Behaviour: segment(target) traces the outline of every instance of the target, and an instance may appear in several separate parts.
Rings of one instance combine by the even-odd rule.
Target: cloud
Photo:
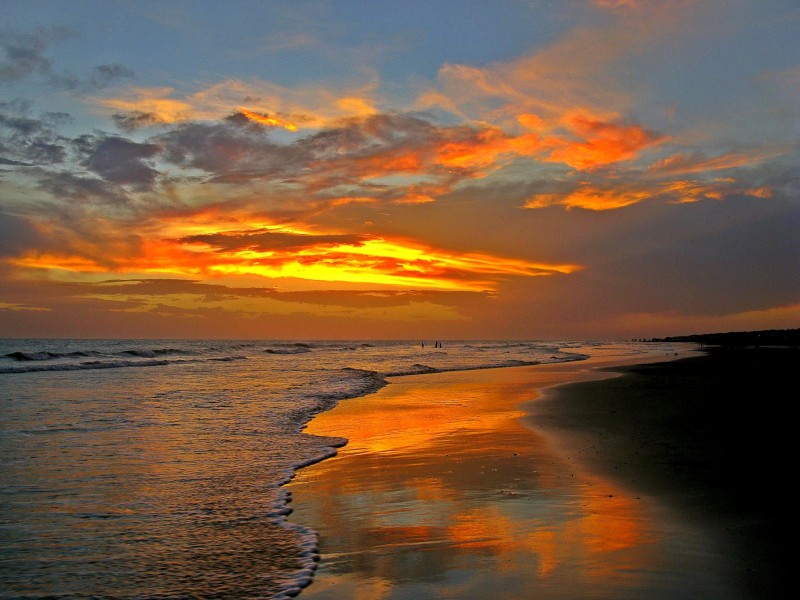
[[[201,226],[206,232],[172,238],[168,237],[173,228],[169,220],[152,219],[149,230],[140,225],[138,235],[122,234],[124,223],[102,225],[81,220],[82,226],[101,231],[90,237],[85,231],[60,231],[52,236],[61,243],[49,251],[21,253],[7,262],[21,268],[53,270],[77,273],[98,273],[110,269],[117,273],[189,277],[242,277],[282,280],[286,286],[293,280],[315,282],[317,286],[329,282],[344,283],[369,289],[423,289],[481,291],[494,289],[499,281],[509,277],[525,277],[572,273],[581,267],[577,265],[537,262],[476,252],[461,253],[397,237],[342,233],[322,233],[284,225],[252,230],[225,230],[211,224]],[[175,216],[177,229],[191,226],[191,215]],[[59,223],[53,222],[50,227],[59,228]]]
[[[126,66],[116,63],[95,66],[92,70],[88,80],[89,87],[97,89],[105,87],[115,81],[121,79],[126,79],[134,77],[134,72]]]
[[[696,151],[688,154],[684,153],[674,154],[655,161],[649,168],[649,172],[672,175],[680,175],[730,169],[757,164],[767,159],[785,153],[772,150],[758,153],[738,152],[731,152],[709,158],[702,151]]]
[[[16,160],[0,157],[0,165],[15,166],[32,166],[32,163],[28,163]]]
[[[69,31],[63,28],[55,27],[51,28],[38,28],[32,32],[24,33],[11,31],[6,28],[0,32],[0,48],[2,55],[0,62],[0,82],[12,82],[22,79],[31,75],[52,76],[53,72],[50,61],[45,55],[45,51],[51,42],[71,35]]]
[[[73,140],[73,145],[81,155],[81,165],[109,182],[119,185],[128,185],[139,191],[151,190],[159,173],[149,162],[161,151],[160,146],[154,144],[138,143],[121,137],[102,134],[91,135],[87,134]]]
[[[264,195],[279,187],[283,198],[305,194],[307,206],[321,201],[335,207],[351,201],[385,200],[406,203],[429,202],[451,190],[461,180],[483,176],[521,155],[528,155],[538,149],[538,138],[533,134],[511,136],[492,126],[440,126],[417,116],[399,113],[377,114],[342,120],[335,125],[287,142],[279,143],[273,139],[272,130],[283,125],[265,117],[255,119],[242,112],[236,112],[217,122],[182,122],[151,138],[148,142],[162,147],[162,159],[183,169],[194,169],[206,172],[210,183],[239,184],[259,181]]]
[[[16,256],[24,252],[34,250],[46,246],[46,240],[32,223],[28,220],[24,218],[0,212],[0,257]]]
[[[589,116],[579,114],[567,117],[567,125],[572,134],[579,137],[579,141],[563,140],[555,140],[551,143],[557,146],[548,156],[546,160],[564,163],[578,170],[589,170],[608,164],[634,159],[643,150],[664,142],[666,138],[661,134],[647,130],[638,125],[622,124],[602,120]]]
[[[116,113],[110,116],[119,129],[129,133],[141,128],[161,124],[166,122],[159,118],[157,114],[152,112],[133,111],[126,113]]]
[[[542,208],[553,205],[564,205],[567,209],[578,208],[597,211],[618,209],[647,200],[653,196],[653,191],[646,189],[627,189],[623,186],[613,186],[603,187],[590,184],[585,181],[567,191],[560,193],[537,194],[525,201],[524,208]]]
[[[168,162],[186,169],[199,169],[213,175],[219,180],[237,175],[236,179],[288,176],[309,163],[310,158],[304,148],[297,145],[280,145],[271,141],[267,135],[268,127],[245,118],[243,120],[231,119],[211,123],[191,122],[179,123],[167,132],[153,136],[152,141],[162,147],[164,159]]]
[[[63,202],[67,200],[90,204],[95,202],[108,203],[120,206],[127,204],[129,200],[128,193],[112,182],[67,171],[52,172],[40,169],[29,172],[37,181],[37,188],[48,193],[59,202]]]
[[[211,246],[217,251],[230,251],[251,250],[259,252],[268,252],[273,251],[292,252],[315,247],[350,245],[358,245],[367,241],[370,237],[360,234],[331,234],[327,235],[301,234],[282,231],[275,231],[266,230],[250,232],[230,232],[188,236],[180,239],[181,243],[193,244],[197,243]]]
[[[57,126],[68,120],[68,115],[61,113],[47,113],[40,118],[34,118],[29,115],[30,105],[25,102],[0,102],[0,152],[6,154],[7,165],[13,162],[23,165],[31,163],[49,165],[63,163],[67,157],[66,145],[67,139],[58,133]]]
[[[549,185],[550,190],[533,194],[525,200],[523,206],[530,209],[536,209],[556,205],[564,205],[567,209],[578,208],[595,211],[614,210],[655,199],[674,204],[684,204],[710,200],[719,201],[735,197],[770,198],[781,185],[779,179],[767,183],[761,182],[757,184],[750,182],[746,176],[738,180],[733,178],[687,179],[653,179],[646,176],[641,177],[615,178],[597,178],[593,181],[568,182],[564,181]]]
[[[209,283],[191,279],[161,278],[157,279],[113,279],[79,285],[81,289],[88,290],[97,295],[115,295],[123,293],[130,296],[143,295],[151,296],[183,294],[194,294],[201,295],[209,299],[217,299],[229,297],[266,297],[274,294],[274,288],[264,287],[239,287],[235,288],[223,285]]]
[[[78,76],[66,71],[59,71],[54,68],[50,59],[46,56],[46,52],[51,44],[77,35],[72,31],[62,27],[39,27],[29,32],[20,32],[7,29],[0,31],[0,82],[10,83],[34,76],[40,77],[49,84],[58,88],[86,91],[100,89],[117,80],[133,77],[133,71],[126,66],[116,63],[96,66],[85,76]]]
[[[613,9],[622,8],[639,8],[639,0],[590,0],[592,4],[601,8],[609,8]]]
[[[377,82],[370,80],[350,85],[346,82],[337,87],[327,87],[322,85],[287,87],[264,81],[244,81],[233,79],[226,79],[194,91],[182,93],[171,87],[131,87],[111,96],[92,98],[98,106],[119,113],[150,114],[155,121],[166,123],[177,123],[191,121],[213,121],[225,118],[233,111],[245,110],[277,117],[302,129],[317,129],[328,126],[342,119],[354,117],[363,117],[381,112],[376,94]]]

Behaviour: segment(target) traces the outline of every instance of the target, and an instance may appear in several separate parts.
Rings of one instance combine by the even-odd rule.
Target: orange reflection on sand
[[[543,438],[521,425],[518,404],[536,395],[533,386],[516,383],[510,369],[398,379],[375,395],[346,401],[309,423],[308,433],[349,437],[339,456],[300,472],[295,481],[295,520],[319,530],[337,574],[326,572],[324,553],[319,582],[303,593],[313,598],[315,590],[337,589],[346,598],[353,581],[372,581],[378,576],[394,588],[408,581],[423,581],[430,572],[488,579],[504,577],[523,582],[533,597],[537,589],[556,589],[568,580],[570,589],[599,589],[632,583],[651,566],[656,536],[641,503],[607,482],[585,474],[559,456]],[[542,375],[541,382],[552,382],[552,373]],[[447,376],[448,383],[436,384]]]

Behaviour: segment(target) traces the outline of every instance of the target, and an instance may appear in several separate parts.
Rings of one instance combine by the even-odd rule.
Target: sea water
[[[366,342],[358,341],[0,340],[0,598],[286,598],[296,595],[312,580],[318,559],[318,533],[291,521],[291,498],[284,487],[297,469],[333,455],[347,440],[308,435],[302,429],[315,413],[332,408],[337,402],[378,391],[390,376],[580,360],[595,354],[647,352],[641,344],[461,341],[442,344],[394,341]]]

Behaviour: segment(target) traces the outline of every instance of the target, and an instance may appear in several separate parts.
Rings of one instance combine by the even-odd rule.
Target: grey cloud
[[[181,167],[199,169],[219,177],[242,175],[248,180],[268,176],[283,176],[307,165],[310,157],[295,145],[282,146],[269,141],[266,127],[234,116],[220,123],[210,124],[192,122],[181,124],[170,131],[153,137],[152,141],[163,147],[165,160]]]
[[[100,88],[104,87],[116,80],[130,78],[134,76],[134,72],[129,68],[123,65],[116,63],[111,64],[107,64],[94,67],[88,81],[93,87]]]
[[[37,248],[41,248],[45,241],[39,232],[26,220],[20,217],[3,213],[0,213],[0,256],[15,256],[26,250]]]
[[[162,123],[164,123],[154,112],[133,111],[128,113],[117,113],[111,116],[118,128],[126,132],[131,132],[141,128]]]
[[[261,251],[278,250],[296,250],[311,246],[345,244],[360,244],[367,240],[368,236],[354,234],[348,235],[300,235],[280,232],[260,231],[258,232],[250,232],[226,234],[201,235],[189,236],[180,240],[189,243],[206,243],[221,250],[256,249]]]
[[[51,172],[40,169],[34,173],[38,178],[37,188],[50,194],[59,200],[89,201],[97,199],[110,203],[119,205],[128,203],[128,195],[118,186],[101,179],[82,176],[69,172]]]
[[[469,175],[470,169],[447,167],[437,164],[434,158],[437,147],[445,143],[480,144],[481,129],[471,127],[438,127],[416,116],[393,113],[351,119],[334,128],[327,129],[287,144],[275,144],[269,137],[270,128],[253,122],[237,112],[216,125],[196,122],[181,124],[166,133],[153,137],[151,141],[163,146],[165,160],[179,166],[204,170],[216,182],[236,182],[268,178],[291,180],[314,186],[316,190],[342,185],[361,185],[361,178],[375,170],[376,163],[368,159],[394,156],[411,151],[420,158],[427,172],[450,176]]]
[[[447,129],[439,128],[428,122],[415,116],[391,113],[374,115],[364,118],[350,119],[341,126],[323,131],[303,140],[302,144],[310,148],[320,158],[337,153],[372,153],[388,147],[415,146],[441,138]],[[469,128],[450,128],[449,132],[461,129],[466,133]]]
[[[91,288],[93,293],[104,295],[126,294],[133,295],[201,294],[209,298],[232,297],[260,297],[269,296],[274,292],[274,288],[231,288],[223,285],[203,283],[196,280],[167,278],[163,279],[108,280],[84,285]]]
[[[59,135],[54,125],[67,119],[64,115],[52,113],[45,114],[41,120],[27,116],[28,107],[26,103],[18,102],[0,104],[0,110],[12,110],[8,112],[0,112],[0,150],[7,155],[6,160],[20,163],[53,164],[62,163],[66,158],[65,138]]]
[[[138,143],[121,137],[104,135],[85,135],[75,139],[73,144],[83,157],[81,163],[85,167],[108,181],[120,185],[130,185],[136,190],[142,191],[152,189],[159,173],[148,161],[154,158],[160,151],[160,147],[154,144]]]
[[[62,38],[68,35],[68,30],[61,28],[38,28],[34,31],[29,33],[12,32],[6,29],[0,33],[0,51],[2,55],[0,62],[0,81],[7,82],[12,82],[34,74],[48,76],[52,74],[52,67],[50,62],[44,54],[50,42],[54,39]]]
[[[0,31],[0,82],[10,83],[31,76],[39,76],[52,86],[70,90],[81,89],[85,91],[102,88],[119,79],[133,77],[133,71],[126,66],[115,63],[96,66],[85,76],[76,75],[68,71],[56,71],[46,53],[48,47],[54,42],[75,36],[74,32],[62,27],[39,27],[30,32],[11,31],[7,29]]]
[[[0,164],[11,166],[33,166],[32,163],[28,163],[11,159],[0,157]],[[2,147],[0,147],[0,150],[2,150]]]

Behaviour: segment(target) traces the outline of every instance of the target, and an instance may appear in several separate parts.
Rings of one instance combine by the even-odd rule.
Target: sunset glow
[[[338,326],[320,306],[335,306],[337,316],[375,290],[423,294],[439,337],[640,336],[678,334],[723,321],[741,329],[755,326],[752,314],[784,315],[776,325],[797,326],[800,301],[797,184],[800,61],[794,41],[798,9],[776,0],[753,7],[714,1],[581,0],[569,8],[508,2],[460,10],[438,2],[423,19],[413,3],[357,14],[351,6],[298,4],[261,14],[234,14],[208,3],[168,10],[109,5],[91,12],[55,7],[46,18],[23,3],[12,3],[0,49],[0,235],[0,324],[5,335],[82,335],[80,322],[65,315],[104,313],[118,319],[119,335],[185,336],[186,329],[157,312],[159,292],[129,300],[146,320],[129,321],[106,295],[76,294],[70,284],[161,279],[225,287],[234,298],[246,287],[280,291],[282,305],[260,302],[263,320],[254,328],[232,304],[213,305],[236,331],[268,336],[275,315],[299,314],[293,331],[312,338],[321,323],[328,336],[397,335],[385,316],[409,310],[400,296],[382,317],[364,310],[363,326]],[[210,319],[198,294],[182,314],[197,321],[196,335],[228,336],[225,319]],[[314,292],[316,301],[288,311],[293,291]],[[110,25],[102,36],[96,18]]]

